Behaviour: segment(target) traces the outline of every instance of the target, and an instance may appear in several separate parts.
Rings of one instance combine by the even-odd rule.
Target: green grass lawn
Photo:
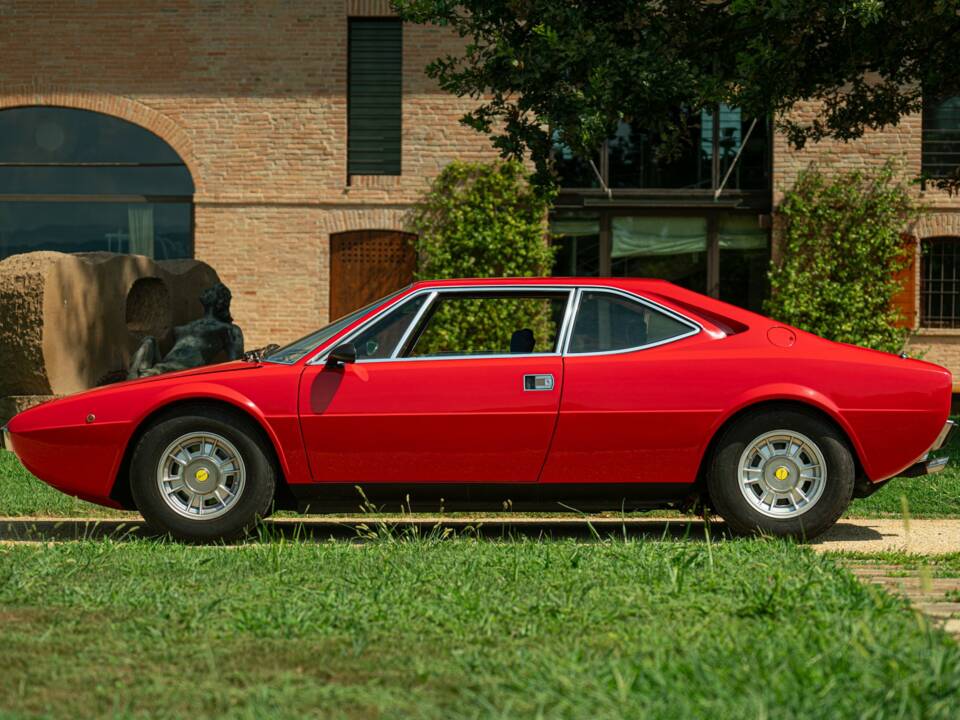
[[[119,517],[123,514],[110,509],[88,503],[64,494],[39,481],[26,471],[14,454],[0,449],[0,516],[27,516],[32,515],[62,517]]]
[[[191,547],[154,541],[107,541],[0,547],[0,716],[143,717],[550,718],[955,718],[960,691],[960,647],[912,613],[901,600],[862,585],[828,559],[786,542],[737,540],[711,544],[664,541],[486,541],[461,539],[388,539],[365,543],[255,543],[237,548]]]
[[[953,464],[937,475],[912,479],[902,478],[893,480],[869,498],[854,501],[847,513],[848,517],[901,517],[905,506],[912,517],[960,517],[960,448],[952,445],[950,452]],[[11,453],[0,450],[0,515],[16,516],[37,515],[60,517],[119,517],[123,514],[66,496],[33,478]]]

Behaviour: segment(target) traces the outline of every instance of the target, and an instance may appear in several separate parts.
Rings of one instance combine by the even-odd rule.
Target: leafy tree
[[[418,235],[415,244],[418,257],[417,279],[472,277],[515,277],[548,275],[552,266],[553,250],[549,245],[546,220],[551,198],[533,189],[527,181],[525,168],[520,162],[472,163],[456,161],[446,166],[434,181],[429,191],[413,209],[408,222],[410,229]],[[475,300],[469,308],[441,306],[434,319],[436,327],[445,329],[423,337],[417,347],[417,353],[434,353],[455,351],[492,352],[507,350],[512,332],[523,327],[531,328],[541,346],[555,333],[555,323],[546,301],[521,300],[493,303]]]
[[[480,103],[463,121],[489,135],[505,157],[521,158],[529,151],[537,165],[539,182],[548,184],[551,136],[586,156],[612,134],[619,120],[629,120],[663,136],[663,152],[675,152],[686,130],[681,107],[696,113],[724,102],[756,117],[772,116],[796,146],[826,137],[848,140],[867,130],[897,123],[902,114],[919,110],[922,98],[960,93],[960,74],[951,71],[960,52],[960,0],[580,0],[393,0],[394,6],[405,20],[451,27],[466,41],[463,53],[437,58],[426,70],[447,92],[478,99]],[[822,100],[822,109],[814,118],[791,119],[785,114],[800,100]]]
[[[918,218],[919,209],[905,186],[894,181],[896,168],[890,163],[872,177],[858,171],[830,179],[814,168],[803,171],[779,208],[785,224],[782,248],[783,261],[771,269],[771,297],[765,305],[766,312],[782,321],[833,340],[894,352],[902,350],[906,331],[895,326],[901,315],[891,306],[894,295],[902,289],[896,275],[908,266],[910,258],[901,232]]]

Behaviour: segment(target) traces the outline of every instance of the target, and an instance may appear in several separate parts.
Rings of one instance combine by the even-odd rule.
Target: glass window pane
[[[921,327],[930,328],[960,328],[960,238],[952,237],[941,237],[924,240],[921,244],[921,289],[920,293]]]
[[[575,154],[570,147],[560,142],[555,135],[553,149],[553,155],[554,167],[559,179],[560,186],[564,188],[594,188],[599,187],[599,179],[587,159]],[[594,162],[597,168],[601,168],[599,154],[594,157]]]
[[[550,232],[555,236],[554,243],[557,249],[554,258],[553,275],[573,277],[595,277],[599,275],[599,220],[597,216],[566,214],[558,214],[550,219]]]
[[[23,107],[0,111],[0,163],[20,162],[39,163],[81,163],[104,162],[160,163],[182,164],[181,158],[166,142],[146,129],[120,119],[91,111],[53,107]]]
[[[960,95],[937,101],[933,100],[924,104],[923,114],[922,149],[922,172],[929,177],[950,177],[960,165]]]
[[[734,168],[726,182],[725,189],[759,190],[766,189],[770,186],[768,124],[765,120],[758,120],[749,137]],[[723,179],[734,160],[752,124],[752,118],[744,117],[740,109],[721,105],[717,116],[719,128],[718,140],[719,172],[718,184]]]
[[[623,277],[645,277],[665,279],[683,287],[699,292],[706,292],[707,242],[707,220],[703,217],[624,216],[613,218],[611,223],[612,239],[612,275]]]
[[[404,303],[395,310],[391,310],[388,314],[358,336],[354,342],[357,352],[357,359],[385,359],[391,357],[398,343],[409,326],[416,314],[427,300],[428,295],[422,294]]]
[[[37,167],[0,166],[0,195],[121,195],[190,196],[193,191],[192,179],[186,167],[181,165],[158,167],[141,166],[133,167],[63,166]]]
[[[768,287],[767,276],[770,261],[769,232],[760,228],[756,215],[728,215],[720,217],[718,225],[720,252],[719,279],[719,299],[757,312],[761,311]]]
[[[545,294],[523,293],[470,295],[464,294],[451,294],[439,297],[428,313],[426,324],[408,355],[414,357],[464,355],[494,355],[551,353],[556,351],[557,334],[562,321],[569,294],[565,292]]]
[[[296,362],[321,345],[365,316],[376,308],[382,306],[410,287],[408,286],[375,301],[338,319],[324,327],[277,350],[270,354],[267,359],[271,362],[288,364]]]
[[[0,260],[12,254],[41,250],[53,250],[63,252],[81,252],[104,251],[139,254],[161,259],[192,258],[192,230],[191,207],[190,203],[40,202],[0,202]]]
[[[689,334],[695,331],[694,327],[641,303],[620,295],[599,291],[587,291],[582,294],[569,348],[569,353],[585,353],[624,350],[662,342]]]
[[[689,134],[681,143],[676,155],[666,159],[658,159],[658,149],[663,143],[657,134],[631,124],[621,122],[614,136],[608,141],[609,163],[609,187],[614,188],[668,188],[709,189],[712,185],[712,129],[708,126],[712,120],[710,112],[688,114]]]

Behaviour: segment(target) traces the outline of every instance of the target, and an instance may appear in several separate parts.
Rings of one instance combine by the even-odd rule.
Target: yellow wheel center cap
[[[195,474],[195,479],[199,482],[205,482],[209,478],[209,474],[208,470],[201,468]]]
[[[777,467],[774,473],[775,478],[780,481],[785,481],[789,477],[790,473],[787,467],[780,465],[782,466]]]

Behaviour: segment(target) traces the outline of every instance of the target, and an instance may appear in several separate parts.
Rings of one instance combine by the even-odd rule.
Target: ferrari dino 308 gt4
[[[838,344],[662,281],[630,279],[548,278],[417,282],[289,345],[242,360],[108,386],[39,405],[16,416],[3,431],[3,441],[38,478],[66,493],[107,506],[138,509],[152,528],[194,542],[237,538],[277,507],[326,512],[358,508],[361,490],[370,503],[383,507],[407,497],[415,510],[458,509],[541,509],[626,510],[705,504],[715,509],[734,531],[809,538],[831,527],[854,497],[866,496],[892,477],[936,472],[947,460],[930,456],[949,436],[952,378],[947,369],[914,359]]]

